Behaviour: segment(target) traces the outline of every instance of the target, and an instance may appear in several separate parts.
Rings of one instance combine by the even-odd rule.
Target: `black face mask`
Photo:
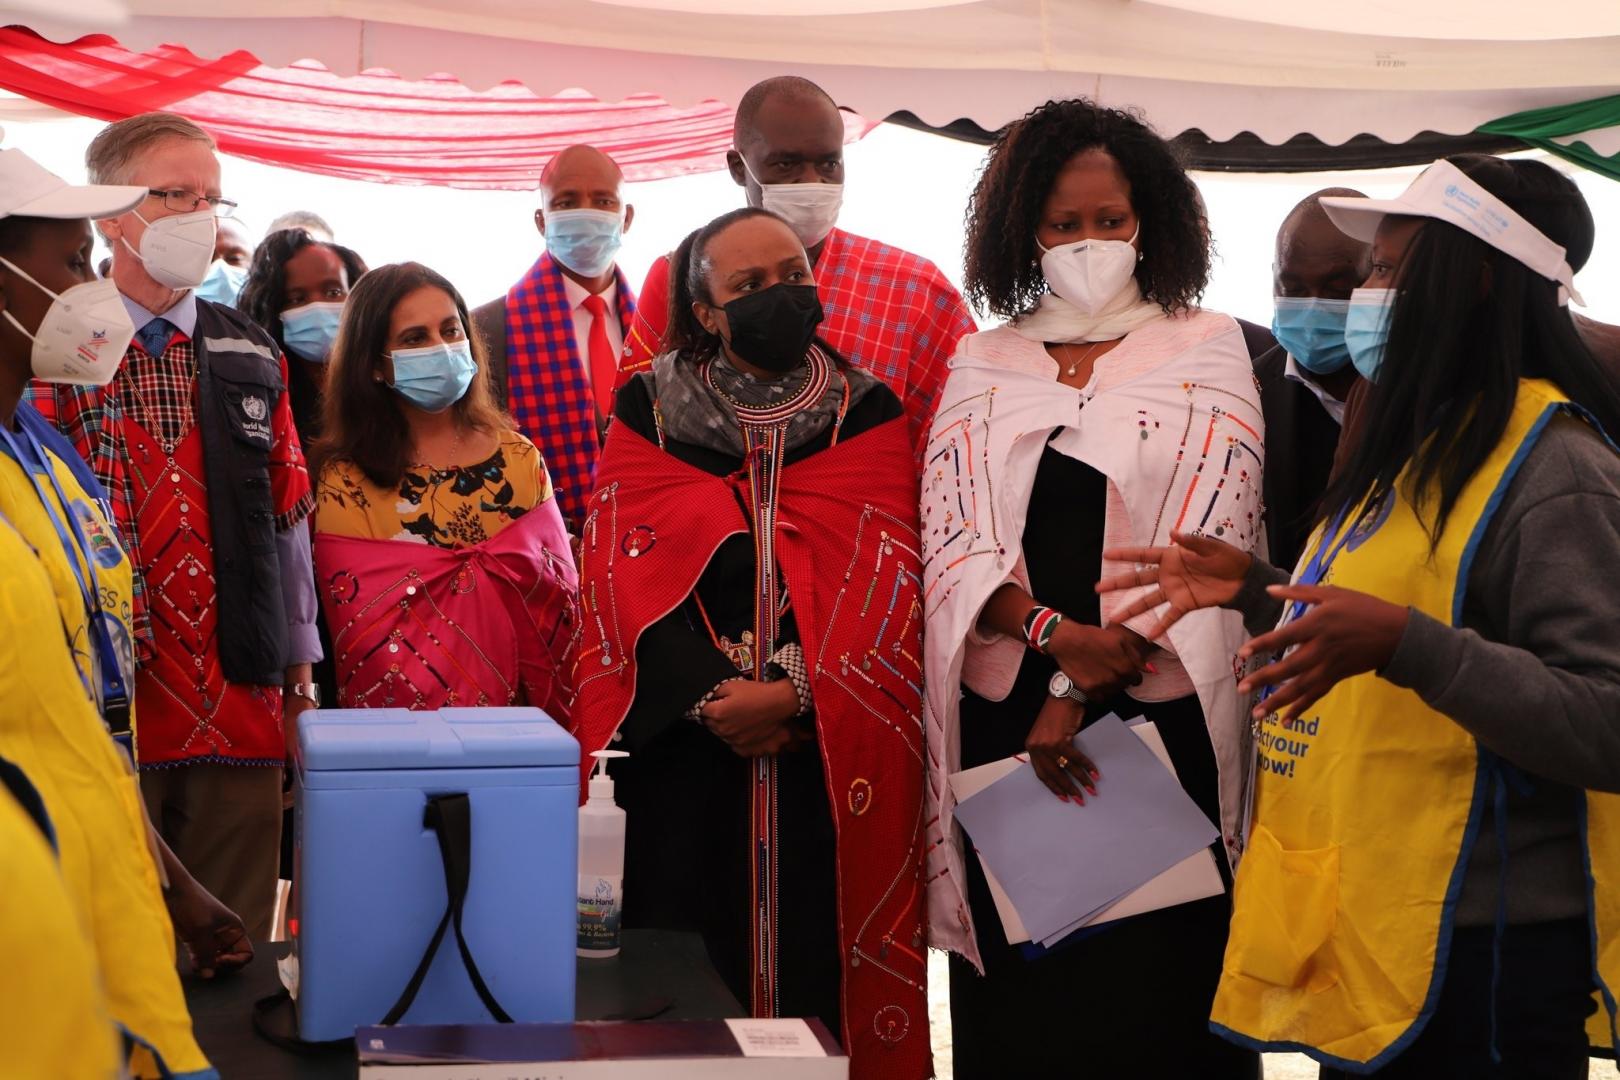
[[[729,345],[736,356],[761,369],[773,372],[787,372],[802,363],[824,315],[816,286],[779,284],[733,300],[723,306],[730,328]]]

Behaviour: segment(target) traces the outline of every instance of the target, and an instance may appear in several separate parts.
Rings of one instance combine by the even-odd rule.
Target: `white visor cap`
[[[1371,243],[1381,220],[1387,215],[1424,217],[1446,222],[1475,236],[1543,277],[1561,284],[1560,302],[1571,298],[1585,306],[1573,283],[1573,273],[1566,259],[1566,251],[1449,161],[1438,160],[1425,169],[1398,198],[1385,200],[1351,197],[1323,197],[1319,202],[1335,226],[1352,238]]]
[[[23,216],[57,219],[99,219],[117,216],[137,206],[148,195],[145,187],[97,185],[71,185],[36,162],[21,149],[0,150],[0,217]]]

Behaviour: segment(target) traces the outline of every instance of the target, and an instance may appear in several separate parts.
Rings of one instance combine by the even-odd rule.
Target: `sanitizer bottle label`
[[[583,874],[579,876],[577,908],[578,919],[577,948],[591,950],[609,950],[619,948],[622,905],[622,878]]]

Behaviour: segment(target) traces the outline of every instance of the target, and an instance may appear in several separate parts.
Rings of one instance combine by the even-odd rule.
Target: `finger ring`
[[[1067,768],[1069,761],[1067,757],[1060,755],[1057,759],[1056,764],[1061,769]]]

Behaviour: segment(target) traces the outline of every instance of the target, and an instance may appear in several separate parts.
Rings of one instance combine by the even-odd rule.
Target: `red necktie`
[[[589,338],[588,359],[590,378],[599,415],[604,418],[612,417],[613,393],[618,371],[617,356],[610,341],[606,320],[608,316],[606,303],[600,295],[591,295],[584,300],[583,306],[592,316]]]

